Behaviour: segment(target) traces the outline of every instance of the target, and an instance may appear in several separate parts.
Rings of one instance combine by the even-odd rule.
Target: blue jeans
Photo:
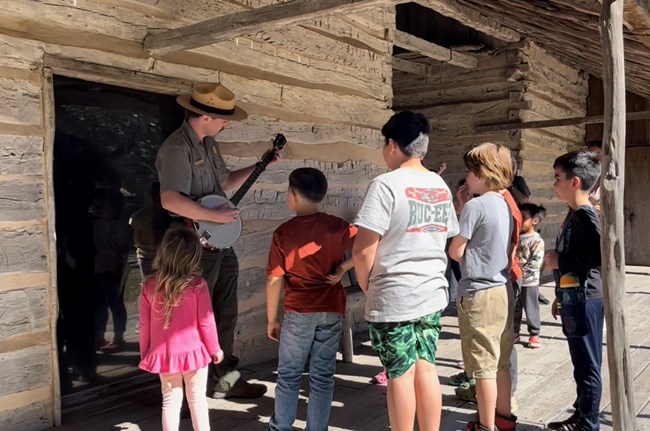
[[[281,329],[279,349],[278,376],[275,397],[275,409],[269,423],[269,429],[273,431],[291,431],[296,416],[301,380],[307,358],[311,354],[309,369],[309,394],[306,431],[327,431],[328,423],[333,395],[336,358],[342,331],[342,315],[335,313],[305,313],[287,312],[284,316]]]
[[[596,431],[600,429],[599,412],[602,390],[602,384],[601,373],[604,317],[604,305],[602,297],[586,300],[585,316],[588,330],[587,334],[581,337],[567,338],[570,354],[574,369],[574,377],[576,384],[577,396],[574,406],[579,416],[582,429]]]

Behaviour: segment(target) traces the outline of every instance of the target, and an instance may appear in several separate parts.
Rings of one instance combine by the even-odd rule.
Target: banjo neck
[[[286,143],[286,138],[281,134],[277,134],[274,139],[272,150],[267,153],[260,161],[256,163],[256,167],[239,189],[234,194],[230,199],[230,202],[236,207],[258,178],[268,165],[274,158],[277,153],[282,150],[282,149]]]
[[[255,182],[260,175],[264,172],[269,162],[264,160],[257,163],[256,167],[239,189],[233,195],[230,199],[231,203],[236,207]],[[273,153],[270,154],[273,156]]]

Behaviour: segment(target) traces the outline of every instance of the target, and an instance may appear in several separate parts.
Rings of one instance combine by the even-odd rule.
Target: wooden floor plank
[[[575,397],[575,385],[572,378],[572,368],[565,339],[558,324],[550,315],[550,306],[541,306],[543,345],[541,349],[529,349],[523,345],[516,346],[519,359],[519,387],[516,395],[519,402],[519,431],[541,431],[548,421],[562,416]],[[369,384],[370,380],[381,368],[380,362],[361,333],[362,344],[355,347],[355,362],[351,364],[339,362],[337,366],[336,386],[330,422],[332,431],[383,431],[388,429],[385,388]],[[637,429],[643,431],[650,431],[650,334],[647,330],[650,322],[650,268],[631,268],[626,282],[629,341],[631,345],[637,410]],[[132,398],[127,397],[96,415],[81,410],[65,418],[61,431],[94,430],[155,431],[160,430],[160,394],[157,385],[153,385],[147,392]],[[247,378],[267,385],[270,391],[260,400],[209,400],[211,423],[214,430],[249,431],[266,430],[273,408],[277,361],[270,362],[248,366],[242,371]],[[457,322],[454,317],[443,317],[444,330],[438,346],[438,372],[442,386],[443,400],[442,431],[464,430],[467,421],[475,417],[476,405],[456,399],[453,387],[446,384],[449,376],[459,372],[458,363],[461,359]],[[608,371],[605,363],[603,367],[603,431],[611,431],[611,414],[609,410]],[[304,429],[306,412],[307,378],[305,374],[295,429]],[[553,292],[549,284],[541,288],[545,296],[552,298]],[[191,430],[191,420],[181,421],[181,430]]]

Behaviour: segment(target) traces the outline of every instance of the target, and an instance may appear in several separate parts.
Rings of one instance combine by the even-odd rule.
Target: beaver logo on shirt
[[[448,232],[448,223],[452,209],[450,192],[446,189],[408,187],[404,190],[409,203],[409,219],[406,231],[410,233],[427,232]]]

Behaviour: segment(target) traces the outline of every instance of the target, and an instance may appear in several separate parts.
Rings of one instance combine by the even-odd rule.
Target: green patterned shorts
[[[380,360],[387,372],[387,377],[391,379],[399,377],[406,373],[415,363],[420,358],[435,365],[437,343],[442,327],[440,322],[441,312],[436,312],[419,318],[403,322],[369,322],[369,334],[373,350],[379,355]]]

